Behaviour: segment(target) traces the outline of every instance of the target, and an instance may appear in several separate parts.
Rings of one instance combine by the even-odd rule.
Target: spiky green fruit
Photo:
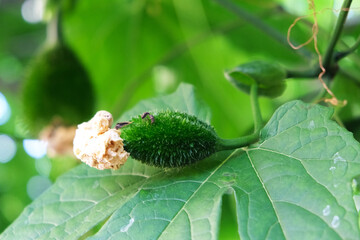
[[[141,115],[130,119],[132,123],[126,126],[121,129],[121,137],[123,138],[124,148],[129,153],[131,157],[149,165],[160,167],[182,167],[199,161],[213,154],[216,150],[217,136],[214,130],[211,126],[195,117],[185,113],[170,111],[170,110],[152,113],[153,120],[147,117],[143,119]]]
[[[92,85],[85,69],[71,49],[62,44],[58,44],[46,49],[35,58],[33,62],[29,66],[28,73],[25,80],[23,88],[23,95],[24,119],[31,133],[35,135],[44,127],[50,123],[56,117],[60,118],[63,124],[68,125],[77,124],[87,119],[92,115],[94,106],[94,95]]]

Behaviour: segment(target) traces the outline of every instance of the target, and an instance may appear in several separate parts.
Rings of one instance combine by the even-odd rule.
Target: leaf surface
[[[314,106],[298,101],[292,101],[279,108],[262,131],[259,143],[248,148],[219,152],[209,158],[189,167],[177,169],[161,169],[147,166],[131,159],[118,171],[101,171],[82,165],[72,170],[58,179],[52,187],[26,208],[19,218],[1,235],[0,239],[78,239],[100,222],[108,218],[103,226],[91,239],[216,239],[219,231],[222,195],[230,193],[234,193],[237,207],[238,231],[241,239],[360,239],[358,216],[352,196],[351,181],[360,171],[359,143],[354,140],[351,134],[331,120],[332,110],[321,106]],[[181,85],[173,95],[141,102],[121,119],[150,110],[168,108],[189,112],[205,120],[209,119],[209,114],[204,105],[197,103],[193,88],[188,85]]]

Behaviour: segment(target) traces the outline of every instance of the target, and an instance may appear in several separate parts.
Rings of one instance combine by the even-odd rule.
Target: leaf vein
[[[265,185],[265,184],[259,174],[255,167],[251,158],[248,151],[246,151],[246,153],[253,168],[259,180],[263,186],[264,190],[265,191],[272,206],[275,214],[278,220],[281,230],[285,237],[285,239],[291,239],[287,237],[286,238],[286,234],[284,230],[280,221],[280,218],[277,211],[276,210],[273,200],[272,200],[268,191]]]
[[[207,183],[211,176],[213,176],[213,174],[227,162],[239,149],[238,149],[234,151],[223,161],[211,172],[210,173],[210,174],[198,187],[190,196],[183,206],[178,210],[176,214],[173,218],[173,220],[169,222],[170,223],[166,225],[163,231],[164,233],[170,225],[179,215],[183,210],[185,210],[186,205],[187,205],[196,194],[201,188],[205,183]],[[191,224],[191,221],[190,222]]]

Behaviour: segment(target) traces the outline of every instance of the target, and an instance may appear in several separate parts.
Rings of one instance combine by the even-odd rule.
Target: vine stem
[[[343,106],[347,104],[347,100],[339,101],[334,94],[327,85],[323,79],[326,72],[328,72],[327,75],[333,78],[339,69],[336,63],[336,59],[337,55],[333,53],[342,32],[352,1],[353,0],[344,0],[341,9],[341,11],[338,18],[333,32],[331,36],[330,41],[323,58],[322,57],[318,48],[317,43],[317,36],[319,28],[317,21],[315,5],[314,0],[308,0],[310,7],[313,11],[314,24],[312,30],[313,34],[311,39],[313,39],[314,43],[315,50],[318,56],[319,60],[319,65],[320,71],[318,75],[318,78],[326,91],[331,97],[330,99],[325,98],[324,101],[330,103],[335,106]],[[301,73],[298,71],[288,71],[287,76],[290,77],[301,77]],[[310,69],[311,70],[306,71],[303,77],[308,77],[315,73],[315,74],[319,71]],[[308,40],[305,44],[310,42]],[[304,44],[299,46],[301,48]],[[299,48],[295,47],[292,45],[293,48]],[[289,31],[288,34],[289,37]]]
[[[47,25],[47,38],[46,40],[49,45],[60,44],[64,44],[64,38],[62,28],[62,12],[60,8],[58,9],[57,9],[54,15]]]
[[[316,46],[316,50],[317,54],[318,52],[320,69],[322,70],[318,77],[322,84],[325,89],[331,97],[330,99],[326,99],[323,101],[330,103],[334,106],[344,106],[347,104],[347,100],[339,101],[334,94],[329,88],[322,78],[325,73],[330,70],[330,75],[335,75],[338,70],[336,65],[333,66],[334,61],[333,56],[335,47],[339,39],[345,23],[352,0],[344,0],[343,5],[342,3],[341,11],[337,20],[336,24],[335,29],[331,37],[330,42],[324,56],[323,60],[321,60],[321,56],[318,50]],[[314,37],[314,41],[315,47],[316,45],[316,37]],[[332,69],[336,69],[334,73],[331,72]],[[315,13],[314,14],[315,21],[316,20]]]
[[[327,69],[330,67],[333,61],[334,50],[337,42],[338,42],[346,20],[352,0],[344,0],[343,5],[342,3],[341,11],[338,17],[338,19],[336,23],[335,29],[330,40],[329,46],[328,47],[325,53],[323,63],[324,68]]]
[[[254,131],[252,134],[245,136],[233,139],[223,139],[219,138],[217,144],[217,148],[216,146],[217,151],[228,150],[244,147],[256,142],[259,140],[260,132],[260,131],[263,126],[263,120],[262,118],[258,100],[258,88],[257,84],[253,84],[251,87],[250,95],[252,111],[253,112],[254,124]]]
[[[356,50],[357,50],[360,45],[360,36],[359,36],[356,41],[354,45],[346,50],[346,51],[336,53],[334,58],[335,62],[337,62],[343,58],[344,58]]]
[[[251,99],[251,105],[253,114],[254,126],[254,132],[258,132],[263,126],[263,121],[262,117],[258,100],[258,86],[257,84],[253,84],[251,87],[250,95]]]
[[[232,139],[222,139],[220,138],[217,143],[216,150],[219,151],[226,150],[230,150],[239,148],[250,145],[252,143],[254,143],[258,141],[260,132],[254,132],[254,133],[249,135],[238,138]]]
[[[324,58],[322,58],[316,46],[316,51],[319,56],[319,67],[310,68],[302,71],[300,70],[288,70],[287,77],[296,78],[313,78],[318,76],[320,80],[323,83],[322,79],[321,79],[325,72],[329,72],[330,74],[335,75],[338,70],[338,66],[335,63],[357,49],[360,44],[360,36],[352,47],[347,50],[343,52],[334,53],[335,46],[339,40],[342,31],[349,11],[352,0],[344,0],[342,5],[341,10],[328,46],[325,53]],[[315,23],[313,24],[313,35],[306,43],[299,46],[294,46],[291,44],[294,49],[297,49],[302,46],[308,44],[310,40],[314,39],[314,43],[317,39],[315,33],[318,34],[318,27],[314,2],[313,0],[309,2],[314,10],[314,19]],[[296,22],[303,18],[301,17],[296,19],[289,29],[290,30]],[[329,92],[325,85],[324,87],[335,100],[335,98],[330,90]],[[314,26],[316,26],[315,30]],[[314,34],[314,30],[316,31]],[[289,37],[289,31],[288,34]]]

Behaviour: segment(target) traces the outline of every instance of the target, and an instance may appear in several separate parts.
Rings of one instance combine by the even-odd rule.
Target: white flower
[[[112,115],[106,111],[100,111],[89,121],[78,125],[73,143],[75,148],[73,148],[75,156],[90,166],[101,170],[106,169],[117,169],[126,162],[129,155],[123,148],[123,142],[120,136],[120,130],[110,129],[113,121]]]

